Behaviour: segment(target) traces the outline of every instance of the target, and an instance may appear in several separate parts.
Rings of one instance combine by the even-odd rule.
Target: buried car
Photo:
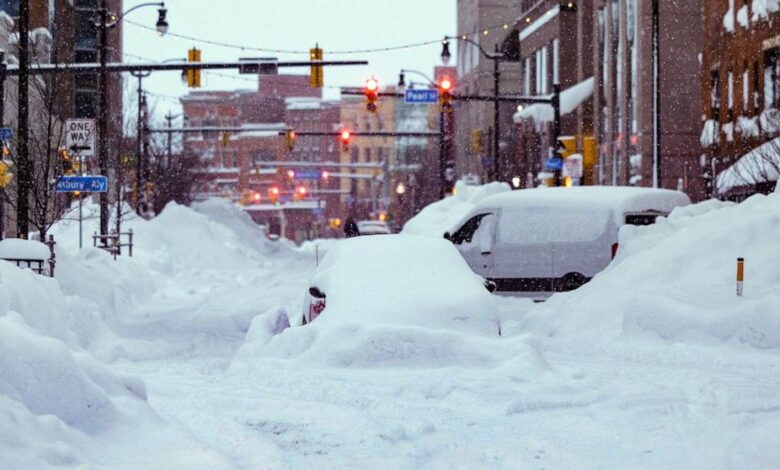
[[[390,324],[470,331],[493,335],[498,334],[498,321],[495,311],[495,299],[488,290],[493,287],[472,271],[454,246],[445,240],[429,237],[405,235],[387,235],[382,237],[357,237],[340,241],[328,252],[312,278],[303,306],[301,323],[322,322],[348,322],[358,319],[375,324]]]

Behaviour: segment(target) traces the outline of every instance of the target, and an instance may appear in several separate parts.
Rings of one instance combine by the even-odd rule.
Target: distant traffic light
[[[377,111],[377,104],[379,88],[379,83],[375,78],[371,78],[366,81],[364,91],[366,98],[366,110],[373,113]]]
[[[452,112],[452,91],[453,85],[452,81],[448,78],[445,77],[440,80],[439,85],[439,92],[440,110],[443,112]]]
[[[349,145],[352,137],[350,131],[348,130],[342,130],[339,136],[343,150],[346,151],[349,149]]]
[[[293,151],[295,145],[296,133],[294,130],[287,130],[285,133],[285,142],[287,147],[289,151]]]
[[[73,173],[73,164],[68,153],[67,149],[63,147],[60,150],[60,154],[62,163],[63,175],[69,175]]]
[[[328,181],[329,177],[330,176],[328,171],[326,170],[322,170],[321,173],[321,179],[324,181]]]
[[[189,88],[199,88],[201,85],[201,69],[187,69],[187,84]],[[201,62],[201,52],[198,48],[193,48],[188,51],[188,56],[187,61],[191,63]]]
[[[286,173],[287,178],[292,181],[293,180],[295,179],[295,175],[296,175],[294,170],[287,170]]]
[[[298,186],[295,191],[295,200],[301,200],[305,199],[308,193],[307,187],[303,186]]]
[[[323,65],[318,65],[312,64],[310,67],[310,86],[313,88],[322,88],[324,84],[323,71]],[[315,48],[310,48],[310,60],[313,62],[321,62],[323,58],[323,50],[316,45]]]

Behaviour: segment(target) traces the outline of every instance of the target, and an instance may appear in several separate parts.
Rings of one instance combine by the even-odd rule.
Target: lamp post
[[[159,15],[156,25],[157,31],[160,36],[164,35],[168,29],[168,24],[166,18],[167,11],[163,2],[152,2],[140,4],[126,11],[120,16],[109,12],[107,6],[107,0],[100,0],[99,7],[97,11],[96,25],[98,29],[98,44],[100,60],[100,71],[98,75],[98,164],[101,175],[108,176],[108,157],[107,153],[108,139],[108,74],[107,65],[108,45],[107,34],[109,29],[115,26],[129,13],[142,7],[151,6],[157,6]],[[103,191],[100,195],[100,234],[104,236],[108,234],[109,213],[108,204],[108,193]],[[107,243],[107,238],[101,238],[103,245]]]
[[[494,67],[493,73],[494,81],[494,114],[493,137],[493,155],[494,161],[492,167],[492,172],[491,179],[496,180],[501,180],[501,168],[499,154],[500,119],[499,118],[499,100],[500,74],[499,65],[501,61],[505,60],[505,54],[500,52],[497,43],[495,46],[495,51],[492,53],[487,52],[480,44],[464,36],[445,36],[441,55],[442,63],[447,66],[451,58],[451,54],[449,50],[449,41],[451,39],[464,41],[478,48],[481,54],[486,58],[493,61]]]

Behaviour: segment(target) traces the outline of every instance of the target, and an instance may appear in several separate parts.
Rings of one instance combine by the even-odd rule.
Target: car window
[[[466,222],[452,235],[451,239],[453,243],[459,245],[464,243],[471,243],[475,233],[481,224],[482,220],[485,216],[490,215],[490,213],[485,213],[474,216]]]
[[[625,223],[628,225],[642,226],[647,225],[653,225],[656,221],[657,217],[661,216],[664,214],[656,213],[645,213],[643,214],[627,214],[625,218]]]

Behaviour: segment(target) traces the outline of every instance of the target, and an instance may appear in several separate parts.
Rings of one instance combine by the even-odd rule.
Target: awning
[[[560,97],[561,115],[565,115],[571,113],[593,94],[594,88],[594,78],[591,77],[561,92]],[[533,104],[514,114],[514,122],[518,123],[525,119],[533,119],[536,123],[547,122],[553,122],[554,118],[554,111],[552,106],[548,104]]]

